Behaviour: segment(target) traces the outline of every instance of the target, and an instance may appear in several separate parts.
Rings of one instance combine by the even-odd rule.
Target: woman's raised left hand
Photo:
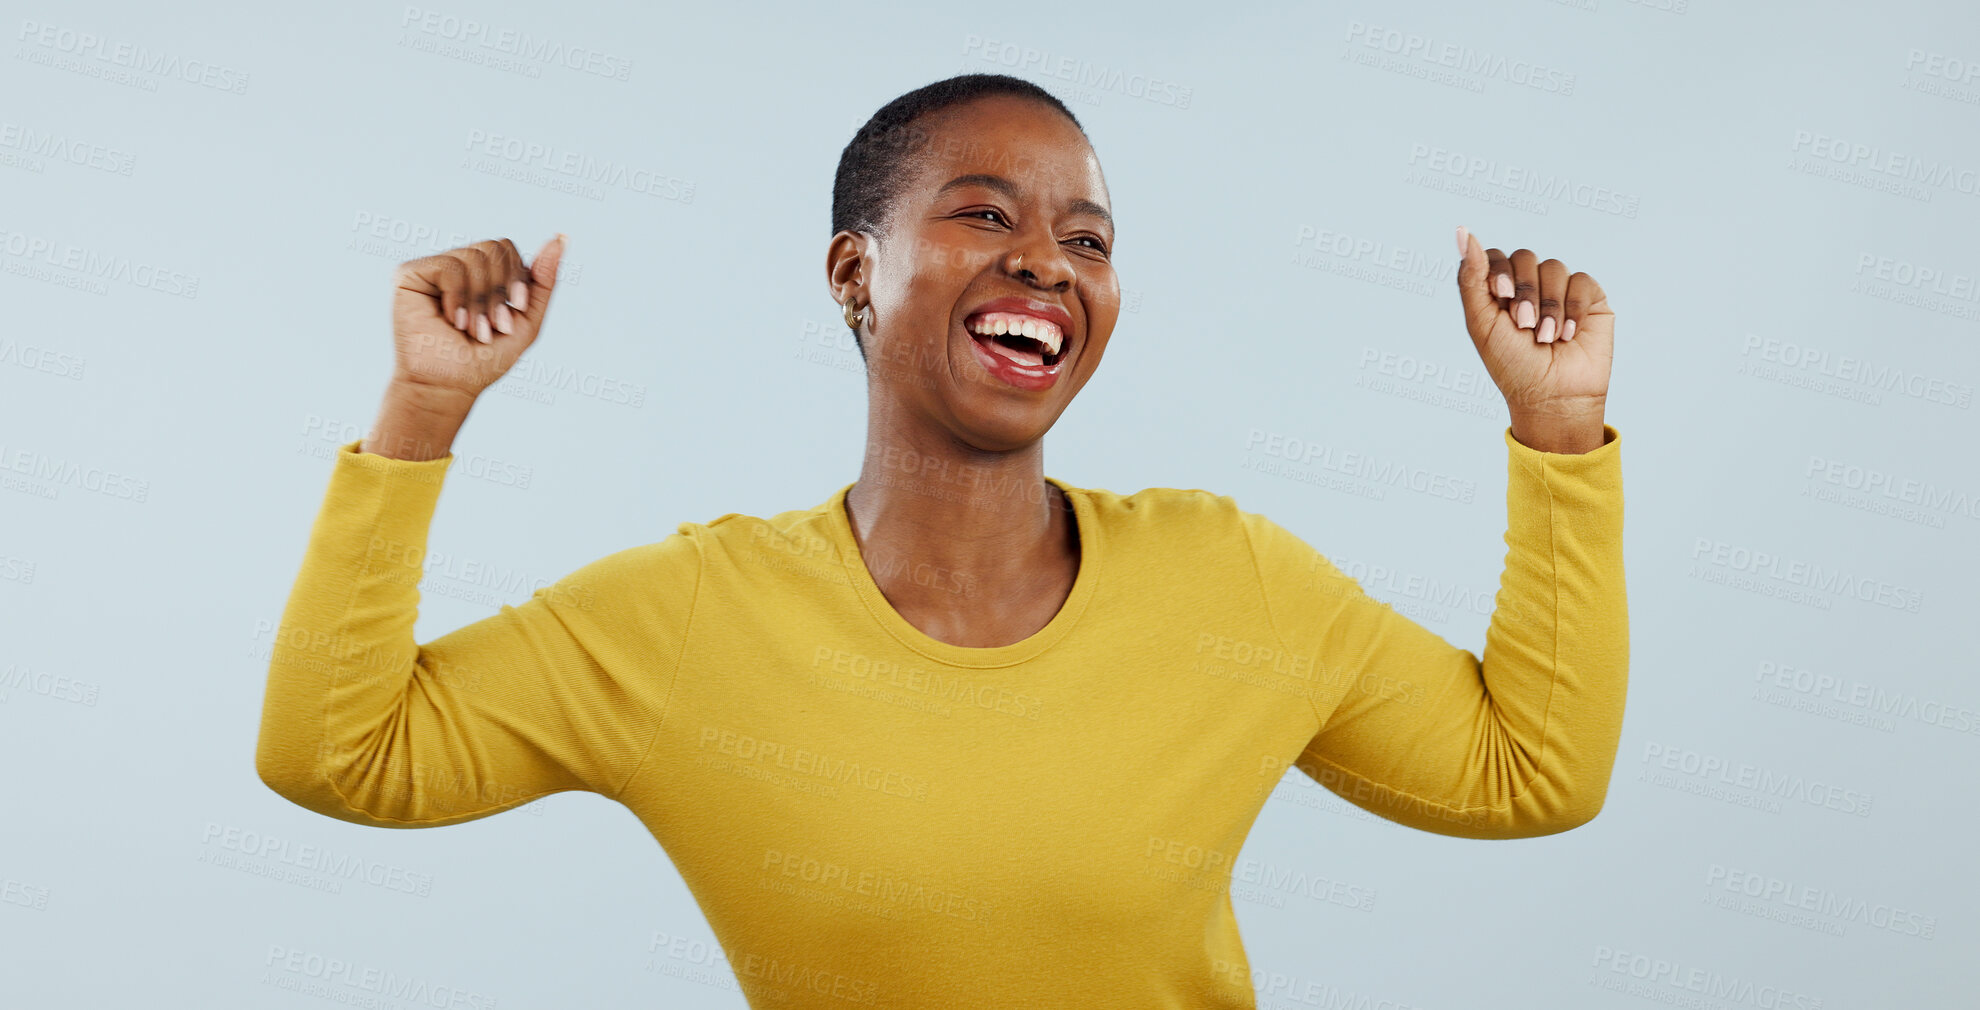
[[[1456,232],[1463,257],[1456,275],[1468,330],[1486,369],[1509,405],[1513,437],[1526,446],[1550,452],[1582,453],[1604,444],[1603,419],[1613,355],[1613,314],[1602,288],[1588,273],[1570,271],[1559,259],[1540,260],[1532,250],[1521,248],[1508,255],[1496,248],[1486,249],[1462,226]]]

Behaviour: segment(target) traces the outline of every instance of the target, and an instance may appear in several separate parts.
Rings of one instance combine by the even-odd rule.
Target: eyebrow
[[[1017,186],[1009,180],[994,174],[972,173],[957,176],[946,183],[937,190],[937,196],[960,187],[975,185],[995,190],[1013,200],[1020,200],[1020,193]],[[1068,208],[1070,213],[1096,216],[1105,221],[1110,229],[1115,225],[1108,210],[1095,202],[1081,198],[1072,201]]]

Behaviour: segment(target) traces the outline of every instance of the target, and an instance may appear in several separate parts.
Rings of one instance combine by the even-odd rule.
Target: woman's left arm
[[[1323,691],[1315,706],[1321,727],[1298,761],[1305,773],[1350,801],[1398,822],[1438,833],[1477,838],[1529,837],[1565,831],[1591,820],[1603,805],[1620,738],[1628,668],[1628,628],[1621,538],[1623,510],[1619,435],[1603,418],[1613,346],[1613,313],[1594,278],[1520,248],[1508,257],[1458,230],[1463,259],[1457,279],[1473,343],[1509,405],[1506,562],[1481,658],[1451,644],[1367,594],[1323,556],[1263,517],[1247,516],[1248,530],[1276,621],[1290,618],[1314,650]]]
[[[1474,838],[1516,838],[1558,833],[1588,822],[1603,806],[1622,728],[1629,650],[1621,534],[1620,440],[1614,428],[1603,428],[1607,443],[1585,454],[1548,454],[1520,444],[1506,431],[1508,459],[1506,562],[1482,654],[1458,647],[1363,590],[1359,583],[1298,537],[1261,515],[1244,514],[1273,623],[1295,654],[1309,655],[1318,730],[1295,762],[1303,773],[1352,803],[1393,821],[1435,833]]]

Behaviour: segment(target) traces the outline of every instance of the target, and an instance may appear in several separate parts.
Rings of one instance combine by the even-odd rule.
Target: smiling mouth
[[[1062,361],[1069,348],[1059,327],[1050,321],[1016,313],[990,312],[972,316],[964,321],[966,332],[989,352],[1020,365],[1032,367],[1051,367]]]

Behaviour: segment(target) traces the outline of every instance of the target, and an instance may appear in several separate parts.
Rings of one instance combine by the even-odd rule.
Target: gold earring
[[[849,299],[843,306],[843,316],[848,327],[856,332],[860,328],[861,315],[854,307],[853,301]]]

